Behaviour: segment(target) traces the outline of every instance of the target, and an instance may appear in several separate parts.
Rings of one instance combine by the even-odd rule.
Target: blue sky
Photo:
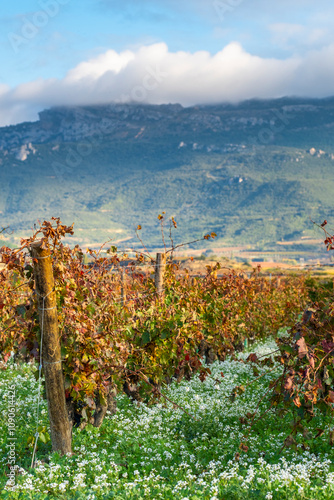
[[[57,104],[86,104],[100,102],[135,100],[158,103],[179,101],[185,105],[223,100],[236,101],[251,97],[278,97],[286,94],[323,96],[334,94],[333,58],[334,54],[334,2],[327,0],[199,0],[80,0],[17,0],[2,4],[0,12],[0,126],[28,119],[36,119],[38,110]],[[148,76],[153,71],[164,76]],[[198,78],[198,88],[194,89],[194,79]],[[137,88],[144,86],[145,92]]]

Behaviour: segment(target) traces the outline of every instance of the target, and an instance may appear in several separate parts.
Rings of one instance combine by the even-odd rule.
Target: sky
[[[240,101],[252,98],[272,98],[286,96],[326,97],[334,94],[334,0],[190,0],[16,0],[11,2],[3,2],[0,9],[0,126],[38,120],[38,111],[57,105],[84,105],[116,102],[165,103],[180,103],[185,106],[199,104]]]

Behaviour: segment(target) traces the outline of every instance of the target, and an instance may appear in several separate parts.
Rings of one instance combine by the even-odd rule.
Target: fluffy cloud
[[[159,104],[173,102],[178,102],[186,106],[202,103],[235,102],[255,97],[266,98],[294,95],[322,97],[334,94],[334,43],[318,50],[310,50],[304,57],[296,56],[285,59],[263,58],[247,53],[239,43],[233,42],[214,55],[204,51],[194,52],[170,52],[166,44],[162,43],[142,47],[135,51],[117,52],[110,50],[89,61],[83,62],[74,68],[61,80],[54,79],[40,80],[22,84],[16,88],[0,87],[0,125],[6,125],[37,118],[37,111],[55,105],[80,105],[135,101]]]

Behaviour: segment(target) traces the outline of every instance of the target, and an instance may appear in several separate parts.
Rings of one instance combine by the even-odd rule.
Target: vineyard
[[[71,248],[61,243],[64,237],[73,233],[73,227],[64,226],[58,218],[43,223],[32,237],[15,249],[3,247],[0,251],[4,266],[0,273],[1,424],[3,428],[0,444],[3,468],[0,484],[3,498],[131,498],[230,499],[245,498],[333,498],[334,458],[331,451],[334,440],[333,406],[334,402],[334,316],[332,283],[319,283],[306,274],[269,279],[258,268],[248,275],[219,265],[207,266],[206,275],[194,277],[176,260],[172,234],[177,222],[170,220],[169,248],[164,235],[165,217],[160,215],[164,252],[152,256],[144,247],[130,255],[106,244],[97,251],[88,250],[89,260],[80,247]],[[216,238],[213,232],[203,239]]]

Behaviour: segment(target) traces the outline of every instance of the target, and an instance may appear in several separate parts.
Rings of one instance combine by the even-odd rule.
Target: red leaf
[[[246,360],[248,362],[256,363],[258,362],[258,358],[256,354],[255,353],[251,353]]]
[[[5,362],[6,363],[10,357],[10,353],[7,353],[3,355],[3,358]]]

